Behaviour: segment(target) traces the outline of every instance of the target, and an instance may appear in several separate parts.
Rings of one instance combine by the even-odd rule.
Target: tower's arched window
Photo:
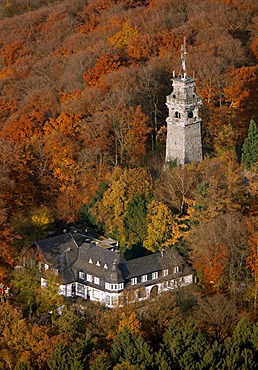
[[[181,117],[179,112],[176,111],[175,114],[175,118],[180,118]]]

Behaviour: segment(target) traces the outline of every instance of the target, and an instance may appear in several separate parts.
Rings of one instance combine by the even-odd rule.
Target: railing
[[[168,96],[166,101],[174,104],[176,103],[181,104],[194,105],[198,105],[202,103],[201,98],[199,97],[190,99],[186,99],[174,98],[172,96]]]

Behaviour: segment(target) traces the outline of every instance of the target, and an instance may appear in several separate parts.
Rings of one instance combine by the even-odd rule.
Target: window
[[[80,279],[84,279],[85,277],[85,273],[81,271],[79,271],[79,277]]]
[[[98,301],[101,297],[101,292],[99,290],[93,289],[93,298],[98,299]]]
[[[80,295],[83,295],[84,297],[85,291],[85,286],[81,284],[77,284],[76,289],[76,293]]]
[[[163,276],[164,277],[168,275],[168,269],[164,269],[166,270],[163,270],[162,274]]]
[[[137,278],[132,278],[131,281],[131,285],[133,285],[137,284]]]
[[[45,271],[49,269],[49,265],[47,264],[45,264]]]
[[[143,275],[142,277],[141,275],[141,282],[146,282],[147,280],[147,275]]]
[[[98,277],[94,277],[94,284],[95,284],[99,285],[100,283],[100,279]]]
[[[178,273],[180,270],[179,266],[175,266],[174,269],[174,273]]]
[[[167,286],[173,288],[175,287],[175,280],[172,280],[167,282]]]
[[[158,277],[158,272],[154,272],[153,274],[152,272],[152,279],[157,279]]]
[[[86,279],[88,282],[92,282],[93,280],[92,276],[88,274],[87,273],[87,278]]]
[[[105,288],[109,290],[113,290],[117,291],[118,290],[122,290],[123,288],[123,283],[115,284],[113,284],[105,283]]]
[[[46,279],[42,278],[41,279],[41,287],[46,287],[47,286]]]

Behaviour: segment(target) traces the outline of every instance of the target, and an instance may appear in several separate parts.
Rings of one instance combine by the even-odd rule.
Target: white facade
[[[151,298],[163,292],[191,284],[193,279],[193,270],[174,248],[133,259],[127,261],[123,256],[121,256],[118,250],[106,249],[98,245],[94,242],[85,242],[80,246],[76,245],[71,235],[62,235],[33,243],[27,252],[28,262],[38,266],[42,274],[41,285],[45,289],[49,276],[42,269],[42,260],[47,264],[54,275],[58,274],[62,282],[59,286],[59,294],[68,297],[77,297],[97,302],[111,308],[117,306],[121,306],[125,304]],[[67,256],[67,246],[68,242],[70,250],[69,260]]]
[[[154,292],[154,296],[161,293],[177,289],[181,287],[185,287],[193,282],[193,275],[180,276],[167,279],[162,281],[157,279],[156,274],[153,279],[146,280],[146,275],[143,275],[140,283],[135,283],[135,279],[131,279],[126,289],[124,289],[124,284],[122,284],[122,290],[113,292],[101,289],[76,282],[74,284],[60,285],[59,294],[69,297],[75,296],[97,302],[111,308],[124,305],[122,304],[146,300],[151,298],[153,292]],[[168,277],[165,273],[161,275]],[[146,285],[142,285],[143,281]]]

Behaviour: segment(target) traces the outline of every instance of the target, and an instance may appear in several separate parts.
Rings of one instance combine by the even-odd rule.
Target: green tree
[[[91,198],[89,203],[88,204],[84,204],[81,210],[81,217],[80,217],[82,222],[88,224],[96,229],[100,232],[102,231],[102,224],[97,222],[95,217],[91,216],[90,210],[97,202],[102,200],[103,196],[103,195],[108,188],[108,184],[106,182],[101,182],[98,186],[98,188],[95,192],[94,196]]]
[[[31,268],[17,269],[14,274],[13,285],[12,283],[12,288],[15,294],[15,300],[20,304],[24,306],[25,310],[28,314],[30,321],[32,318],[32,316],[35,312],[38,305],[38,299],[40,292],[40,273],[37,267],[33,267]]]
[[[139,369],[147,370],[149,369],[153,369],[153,351],[151,347],[145,342],[141,336],[133,334],[125,325],[122,330],[118,332],[112,344],[111,356],[116,364],[121,362],[121,364],[126,362],[129,365],[137,365]],[[129,366],[125,368],[130,368]]]
[[[257,369],[258,349],[258,327],[257,323],[252,325],[247,318],[242,318],[238,323],[234,331],[232,338],[229,338],[225,343],[226,354],[224,357],[223,368],[232,369]]]
[[[67,349],[63,344],[59,343],[55,348],[51,356],[51,357],[47,363],[50,370],[70,370],[70,368],[68,362],[68,353]]]
[[[163,360],[163,364],[167,355],[167,361],[171,368],[182,369],[194,369],[201,368],[202,359],[205,353],[208,343],[205,336],[200,330],[194,319],[190,318],[183,323],[177,323],[172,320],[164,334],[162,349],[164,353]]]
[[[147,206],[149,202],[150,197],[143,194],[138,194],[128,203],[127,210],[124,216],[124,223],[126,243],[129,247],[139,244],[142,245],[147,233]]]
[[[241,160],[245,168],[249,169],[253,166],[257,166],[258,154],[258,131],[257,126],[254,120],[251,120],[249,126],[248,135],[244,142],[242,150],[242,156]]]
[[[224,346],[215,341],[212,345],[212,347],[211,348],[207,347],[206,351],[203,357],[202,366],[201,364],[200,369],[205,369],[209,370],[210,369],[218,369],[222,368],[221,365],[223,359],[225,355],[225,353]]]
[[[86,365],[86,355],[87,355],[92,351],[93,345],[92,341],[87,339],[86,340],[78,338],[77,339],[77,340],[71,344],[71,345],[68,350],[67,363],[69,366],[69,370],[84,370]]]
[[[21,361],[22,362],[20,362],[15,366],[15,370],[28,370],[31,368],[27,366],[27,364]]]
[[[47,283],[46,287],[39,289],[39,292],[37,298],[38,306],[37,311],[42,313],[51,312],[49,311],[56,312],[57,308],[63,305],[65,300],[63,296],[59,294],[59,287],[61,282],[61,278],[50,270],[46,270],[48,271],[45,271],[45,276]]]
[[[63,310],[62,315],[59,316],[55,322],[56,325],[59,331],[59,333],[64,333],[69,334],[74,337],[77,333],[80,327],[80,319],[73,311],[73,310],[68,307],[65,306]]]
[[[150,174],[143,168],[123,169],[116,167],[111,174],[111,178],[108,189],[104,193],[103,198],[96,202],[89,211],[92,217],[96,218],[96,221],[102,224],[105,232],[106,233],[120,240],[121,246],[125,246],[125,233],[124,216],[127,211],[128,204],[135,198],[138,193],[147,196],[152,193],[152,182]]]
[[[107,370],[111,369],[111,364],[109,360],[105,354],[102,353],[98,355],[94,361],[94,362],[91,363],[89,367],[90,370]]]

